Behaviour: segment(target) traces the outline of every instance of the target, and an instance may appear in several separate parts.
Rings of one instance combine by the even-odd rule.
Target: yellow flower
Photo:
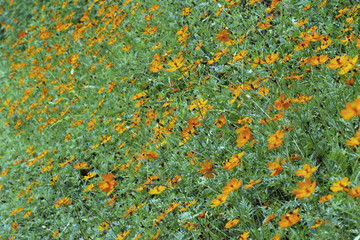
[[[99,231],[103,231],[107,229],[109,227],[109,223],[108,222],[104,222],[99,226],[98,230],[99,228]]]
[[[241,234],[238,239],[241,240],[247,240],[249,238],[250,234],[250,232],[246,232],[242,234]]]
[[[153,195],[155,194],[157,195],[164,191],[166,188],[166,186],[164,186],[160,185],[162,186],[157,186],[152,189],[150,189],[149,194]]]
[[[60,231],[59,230],[55,230],[52,235],[54,239],[55,238],[56,238]]]
[[[193,10],[189,7],[182,9],[182,16],[186,16],[190,14],[192,11]]]
[[[167,65],[171,66],[173,68],[167,69],[165,70],[168,72],[173,72],[177,70],[182,67],[185,62],[183,60],[185,59],[181,56],[177,56],[177,57],[173,59],[174,60],[168,62]]]
[[[239,220],[237,219],[233,219],[235,220],[231,220],[226,223],[225,228],[229,229],[230,228],[236,225],[237,223],[238,225]]]
[[[132,47],[129,45],[124,45],[122,48],[123,51],[129,51]]]

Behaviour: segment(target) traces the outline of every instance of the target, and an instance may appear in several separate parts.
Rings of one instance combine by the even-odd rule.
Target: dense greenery
[[[360,47],[359,18],[360,6],[356,1],[260,0],[183,0],[179,1],[131,0],[122,1],[90,0],[42,1],[4,0],[0,7],[1,41],[0,82],[0,201],[1,239],[318,239],[358,239],[360,235],[360,191],[359,144],[360,93],[358,56]]]

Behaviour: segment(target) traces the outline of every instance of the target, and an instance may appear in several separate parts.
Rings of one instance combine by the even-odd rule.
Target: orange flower
[[[108,173],[110,174],[103,174],[102,179],[103,181],[98,183],[98,185],[102,192],[107,192],[107,193],[113,189],[117,184],[118,183],[114,180],[113,179],[114,177],[112,173]]]
[[[83,177],[84,180],[87,180],[97,175],[97,173],[96,172],[92,173],[88,172],[86,176]]]
[[[311,3],[310,3],[302,9],[305,11],[307,10],[311,7]]]
[[[158,228],[157,233],[155,236],[151,235],[150,238],[152,240],[156,240],[158,237],[160,233],[160,231]]]
[[[0,177],[3,177],[7,175],[8,173],[9,168],[7,166],[4,171],[4,173],[3,171],[0,175]]]
[[[357,98],[355,101],[347,103],[345,106],[345,109],[344,109],[340,112],[341,116],[344,120],[349,120],[356,116],[360,116],[360,98]]]
[[[329,61],[331,62],[327,64],[326,67],[330,68],[331,69],[337,69],[341,67],[348,61],[348,57],[345,55],[343,55],[340,59],[340,56],[337,56]]]
[[[353,182],[349,181],[348,177],[346,177],[341,180],[339,178],[336,183],[333,183],[333,186],[329,189],[333,192],[337,192],[345,190],[347,185],[349,185]]]
[[[340,75],[346,74],[348,72],[353,68],[358,60],[358,55],[351,59],[349,56],[344,55],[341,57],[337,56],[333,59],[331,59],[329,64],[325,65],[329,68],[332,69],[336,69],[341,68],[339,72]]]
[[[279,234],[278,232],[274,237],[269,240],[280,240],[281,236],[280,232]]]
[[[263,0],[249,0],[248,5],[254,4],[254,3],[262,1]]]
[[[273,53],[271,55],[267,55],[265,59],[265,63],[267,64],[271,64],[275,62],[278,58],[280,54],[278,52],[277,54]]]
[[[129,51],[132,47],[129,45],[124,45],[121,49],[124,51]]]
[[[327,0],[325,0],[319,4],[318,7],[319,8],[323,7],[327,2]]]
[[[231,181],[227,182],[227,184],[223,189],[223,190],[222,194],[224,195],[228,195],[233,191],[238,190],[241,186],[241,179],[237,180],[237,178],[233,178]]]
[[[229,37],[228,39],[229,34],[227,30],[225,29],[220,29],[219,32],[219,34],[216,34],[216,40],[220,41],[219,42],[219,43],[224,42],[224,43],[228,41],[229,41]]]
[[[230,63],[232,63],[236,61],[240,61],[243,60],[248,52],[247,50],[241,50],[237,55],[233,56],[233,60],[230,61]]]
[[[190,14],[192,11],[193,10],[189,7],[185,8],[183,8],[182,11],[182,16],[186,16]]]
[[[246,126],[244,126],[239,129],[236,130],[236,132],[240,134],[237,139],[236,141],[237,143],[237,147],[241,148],[243,146],[248,142],[252,140],[254,140],[253,139],[250,128]]]
[[[330,58],[326,55],[321,55],[319,56],[312,56],[309,60],[309,64],[312,66],[325,64],[324,63]]]
[[[205,158],[205,163],[200,163],[201,167],[201,169],[197,171],[199,172],[205,176],[207,178],[212,178],[214,177],[213,173],[215,173],[216,175],[217,172],[213,170],[212,169],[213,164],[209,161],[206,159]]]
[[[356,137],[352,137],[350,140],[346,140],[346,144],[349,146],[355,146],[360,145],[360,128],[359,128],[356,134]]]
[[[315,191],[316,183],[315,179],[313,183],[312,184],[310,178],[305,178],[305,181],[303,182],[298,182],[298,185],[300,189],[295,189],[294,188],[293,193],[297,195],[295,196],[299,199],[307,198],[307,197],[311,196],[311,194]]]
[[[283,142],[283,138],[285,135],[285,131],[281,130],[277,130],[275,134],[271,134],[270,137],[268,141],[268,150],[279,147]]]
[[[201,219],[205,217],[206,212],[204,210],[202,213],[198,215],[199,216],[197,217]]]
[[[129,230],[125,232],[121,232],[117,235],[119,236],[114,240],[121,240],[125,239],[126,236],[130,234],[131,231]]]
[[[323,40],[324,38],[324,36],[322,35],[318,35],[318,34],[314,29],[311,34],[307,34],[307,32],[303,38],[304,41],[310,41],[314,42]]]
[[[17,222],[13,222],[12,225],[12,230],[15,231],[18,229],[18,223]]]
[[[347,195],[348,195],[354,198],[357,197],[359,197],[360,195],[360,185],[357,185],[359,186],[352,188],[354,189],[350,189],[347,191]]]
[[[336,19],[340,17],[345,13],[347,12],[348,8],[346,7],[343,9],[338,10],[339,12],[339,14],[335,16]]]
[[[329,223],[329,221],[325,221],[324,219],[320,220],[321,219],[316,219],[316,224],[312,226],[309,227],[313,229],[316,228],[317,228],[324,224]]]
[[[123,216],[124,218],[128,216],[132,213],[137,212],[136,206],[134,203],[131,209],[129,208],[127,208],[126,212],[127,210],[127,212],[123,214]]]
[[[294,51],[298,51],[305,48],[309,47],[309,41],[302,41],[297,45],[296,46],[294,49]]]
[[[87,163],[85,162],[79,162],[81,163],[74,164],[73,167],[75,169],[82,169],[86,167]]]
[[[328,40],[322,40],[321,42],[321,46],[316,49],[315,51],[317,52],[319,50],[323,50],[327,48],[331,45],[332,41],[331,39],[326,39]]]
[[[228,171],[229,171],[234,167],[238,166],[240,164],[240,160],[244,154],[244,150],[243,152],[233,155],[229,160],[227,160],[225,164],[224,163],[222,168]]]
[[[360,39],[357,39],[356,42],[356,47],[359,48],[360,48]]]
[[[317,168],[317,166],[312,168],[311,167],[309,164],[305,164],[302,169],[297,170],[295,173],[296,176],[302,176],[306,178],[310,178],[311,174],[315,172]]]
[[[285,97],[284,93],[281,93],[279,99],[278,98],[275,102],[275,107],[273,107],[277,110],[286,110],[290,105],[291,107],[291,98],[287,98],[285,101]]]
[[[143,149],[141,149],[141,153],[140,157],[141,155],[140,160],[142,156],[144,159],[149,161],[151,159],[157,159],[158,157],[158,156],[157,152],[149,150],[147,151]]]
[[[264,23],[259,22],[257,23],[257,27],[261,29],[265,29],[263,30],[270,28],[271,27],[271,23],[270,25],[269,23],[265,21]]]
[[[319,203],[323,203],[328,201],[332,199],[333,197],[333,195],[332,194],[328,194],[328,195],[321,197],[320,196]]]
[[[299,20],[298,23],[297,25],[296,23],[296,27],[299,27],[304,25],[308,22],[308,18],[307,18],[303,20]]]
[[[46,27],[44,26],[42,26],[42,28],[39,33],[39,38],[43,40],[45,40],[51,36],[51,33],[47,31],[46,32]]]
[[[73,201],[69,201],[69,197],[64,197],[64,198],[57,201],[55,205],[55,208],[57,208],[61,206],[66,206],[71,204],[72,202]]]
[[[281,166],[278,162],[280,159],[280,157],[274,160],[274,162],[268,162],[268,167],[270,170],[274,170],[271,174],[270,176],[277,176],[283,168],[282,167],[283,163],[284,164],[286,160],[285,158],[281,163]]]
[[[301,215],[298,216],[299,208],[298,208],[291,213],[283,214],[281,218],[282,218],[282,221],[279,221],[279,224],[280,228],[286,228],[295,224],[301,219]]]
[[[217,198],[216,199],[212,199],[211,202],[212,203],[211,207],[216,207],[224,203],[225,203],[226,199],[227,201],[228,195],[217,195]]]
[[[229,229],[230,228],[238,224],[239,220],[237,219],[233,219],[235,220],[231,220],[226,223],[225,228]]]
[[[350,57],[349,60],[343,65],[338,73],[341,75],[343,75],[347,73],[354,67],[358,60],[358,55],[355,56],[355,57],[351,59]]]
[[[215,120],[216,127],[219,129],[223,126],[225,125],[226,121],[225,115],[223,113],[222,115],[219,119]]]
[[[275,216],[273,213],[271,216],[267,217],[265,222],[263,223],[265,224],[269,223],[271,220],[275,218]]]
[[[152,64],[149,68],[150,71],[156,73],[160,71],[164,66],[165,65],[160,64],[160,54],[158,53],[154,55],[154,60],[153,58]]]

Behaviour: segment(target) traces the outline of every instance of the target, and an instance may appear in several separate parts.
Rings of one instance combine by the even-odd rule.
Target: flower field
[[[360,239],[360,85],[358,56],[360,51],[360,5],[357,1],[321,0],[172,0],[166,1],[144,0],[3,0],[0,4],[0,197],[0,239],[227,239]]]

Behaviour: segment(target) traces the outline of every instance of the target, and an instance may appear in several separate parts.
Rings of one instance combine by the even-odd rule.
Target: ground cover
[[[360,5],[353,1],[244,0],[182,1],[129,0],[123,1],[89,0],[44,1],[5,0],[0,4],[0,132],[0,225],[1,239],[301,239],[360,239],[360,177],[359,159],[360,131],[359,127],[360,95],[358,54],[360,49],[359,16]]]

